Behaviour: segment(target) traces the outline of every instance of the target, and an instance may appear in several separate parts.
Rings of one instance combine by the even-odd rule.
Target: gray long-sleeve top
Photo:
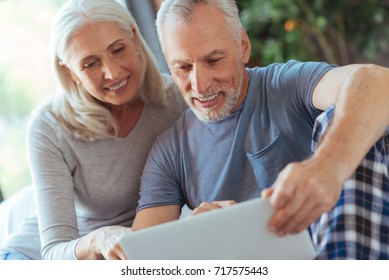
[[[148,104],[144,107],[141,117],[136,126],[130,134],[123,138],[111,138],[89,142],[77,139],[70,135],[49,112],[40,113],[32,120],[27,136],[28,153],[37,207],[37,215],[33,214],[15,231],[7,243],[6,248],[18,251],[33,259],[56,259],[76,259],[75,246],[79,238],[100,227],[112,225],[131,226],[135,213],[139,197],[140,178],[148,152],[157,136],[169,127],[181,114],[187,108],[178,90],[169,79],[167,86],[168,103],[164,106]],[[41,247],[41,256],[39,252],[40,247],[37,218],[39,222]]]

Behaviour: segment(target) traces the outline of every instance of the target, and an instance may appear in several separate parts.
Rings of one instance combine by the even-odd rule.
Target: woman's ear
[[[142,49],[141,42],[139,42],[137,34],[138,31],[137,31],[136,27],[132,26],[131,31],[132,29],[132,40],[134,44],[134,46],[136,49],[137,50]]]
[[[132,26],[131,29],[132,33],[132,37],[135,43],[136,41],[137,43],[137,30],[135,26]]]
[[[66,72],[66,73],[76,84],[80,84],[80,80],[78,78],[70,68],[65,64],[61,62],[59,62],[60,67]]]

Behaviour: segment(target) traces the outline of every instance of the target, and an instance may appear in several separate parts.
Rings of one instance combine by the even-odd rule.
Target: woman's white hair
[[[69,58],[69,44],[72,38],[86,26],[93,23],[102,22],[113,22],[133,36],[132,28],[136,30],[135,35],[140,45],[139,51],[142,66],[143,76],[137,95],[146,103],[150,102],[160,104],[165,102],[163,80],[157,67],[155,59],[140,33],[137,24],[125,7],[113,0],[71,0],[62,6],[56,17],[51,31],[50,46],[50,55],[52,70],[58,86],[59,93],[41,108],[51,112],[73,136],[85,140],[94,140],[117,135],[118,129],[118,124],[107,108],[101,102],[90,95],[82,85],[77,85],[60,64],[66,64]]]
[[[159,10],[157,14],[156,25],[158,36],[163,52],[165,52],[163,41],[163,35],[162,28],[164,23],[168,17],[174,17],[178,20],[180,20],[183,22],[188,22],[192,20],[194,16],[197,6],[202,5],[208,5],[218,10],[223,14],[225,18],[226,24],[236,42],[240,44],[242,37],[242,33],[243,27],[239,15],[239,10],[236,4],[235,0],[164,0],[161,5]]]

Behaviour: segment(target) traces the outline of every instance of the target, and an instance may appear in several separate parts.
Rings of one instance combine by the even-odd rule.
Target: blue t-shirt
[[[290,162],[303,160],[311,155],[311,144],[312,130],[315,119],[321,112],[312,106],[312,93],[317,83],[326,72],[334,67],[325,63],[308,62],[304,63],[292,60],[286,63],[248,69],[249,79],[248,91],[243,104],[238,110],[222,120],[208,123],[198,120],[190,109],[169,129],[157,139],[149,155],[141,180],[141,197],[139,201],[138,211],[145,208],[162,205],[187,204],[192,210],[202,202],[210,202],[218,200],[234,200],[239,202],[260,196],[262,190],[272,185],[280,171]]]

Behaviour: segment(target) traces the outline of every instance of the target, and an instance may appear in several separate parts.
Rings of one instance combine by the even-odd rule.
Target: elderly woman
[[[132,225],[139,196],[140,177],[148,152],[157,136],[170,126],[187,107],[178,90],[170,78],[159,73],[153,58],[140,33],[134,20],[125,8],[113,0],[71,0],[64,4],[57,16],[52,29],[50,47],[53,70],[60,92],[38,109],[29,127],[27,139],[29,161],[35,193],[37,214],[31,216],[14,231],[0,254],[0,259],[109,259],[121,253],[111,254],[113,245]]]

